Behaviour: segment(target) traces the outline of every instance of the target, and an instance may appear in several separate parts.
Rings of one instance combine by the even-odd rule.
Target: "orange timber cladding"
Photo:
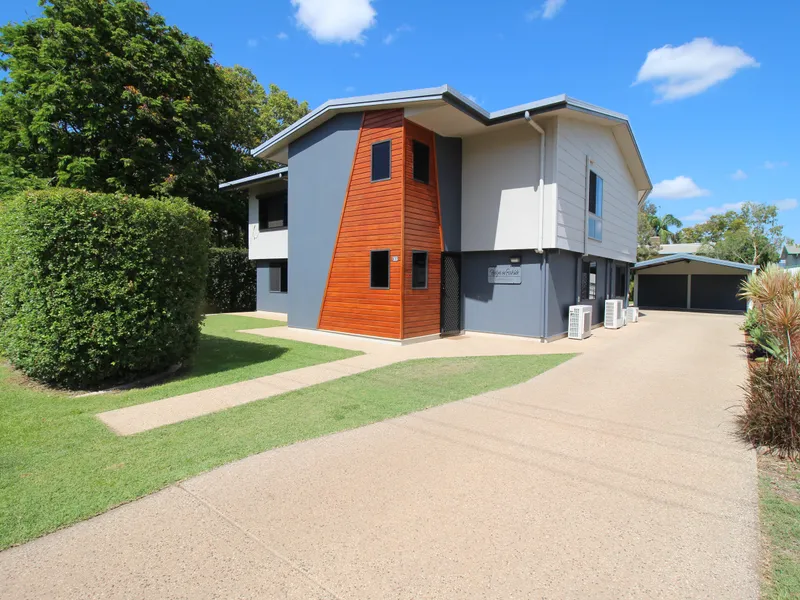
[[[318,324],[320,329],[387,338],[400,339],[440,333],[440,288],[442,236],[436,164],[435,137],[432,132],[404,119],[402,109],[364,112]],[[371,250],[390,250],[390,289],[370,289],[370,254]],[[371,182],[371,155],[373,143],[391,140],[391,178],[385,181]],[[413,162],[412,155],[413,139],[430,147],[429,184],[415,181],[412,176]],[[412,289],[412,251],[428,251],[428,284],[426,289]]]

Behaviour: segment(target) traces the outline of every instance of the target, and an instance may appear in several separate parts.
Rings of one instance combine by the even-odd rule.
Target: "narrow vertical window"
[[[602,226],[603,190],[603,179],[594,172],[590,170],[589,187],[589,204],[588,209],[589,213],[588,224],[588,236],[593,239],[600,241],[602,240]]]
[[[414,140],[412,145],[413,179],[424,184],[429,184],[430,168],[430,150],[429,146],[421,142]]]
[[[412,251],[412,289],[427,289],[428,285],[428,252],[422,251]]]
[[[581,285],[581,300],[592,300],[596,299],[597,278],[597,262],[582,262]]]
[[[381,181],[391,179],[391,140],[386,141],[379,142],[372,145],[371,168],[371,181]]]
[[[370,258],[370,287],[376,289],[389,289],[390,277],[390,250],[372,250]]]

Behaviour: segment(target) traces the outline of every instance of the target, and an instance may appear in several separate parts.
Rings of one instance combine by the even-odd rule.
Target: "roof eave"
[[[225,182],[219,184],[218,189],[227,191],[245,188],[257,184],[288,177],[288,166],[270,171],[252,175],[247,177]]]
[[[757,266],[740,263],[691,254],[685,253],[679,253],[660,257],[637,263],[631,268],[634,270],[640,270],[646,268],[684,261],[689,262],[700,262],[744,270],[752,272],[757,269]]]

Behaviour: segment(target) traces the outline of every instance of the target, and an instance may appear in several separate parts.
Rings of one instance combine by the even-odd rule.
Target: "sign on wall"
[[[492,284],[520,284],[522,281],[522,270],[521,265],[499,265],[488,268],[488,282]]]

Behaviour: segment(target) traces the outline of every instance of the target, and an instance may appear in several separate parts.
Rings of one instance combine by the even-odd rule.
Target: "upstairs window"
[[[413,171],[412,175],[414,180],[425,184],[429,184],[430,166],[430,150],[429,146],[421,142],[414,140],[412,145]]]
[[[412,251],[412,289],[427,289],[428,285],[428,252],[422,251]]]
[[[390,277],[390,250],[372,250],[370,260],[370,287],[374,289],[389,289]]]
[[[599,241],[602,240],[602,226],[603,190],[603,179],[594,172],[590,170],[589,193],[589,200],[588,237]]]
[[[283,228],[288,226],[288,195],[286,191],[281,193],[261,196],[258,197],[259,221],[259,230],[264,231],[275,229]]]
[[[387,180],[391,178],[391,140],[379,142],[372,145],[371,168],[371,182]]]

